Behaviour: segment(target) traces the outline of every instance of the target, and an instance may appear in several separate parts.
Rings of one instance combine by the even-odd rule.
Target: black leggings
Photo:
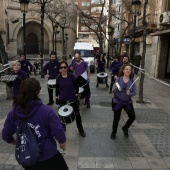
[[[122,109],[124,109],[126,112],[129,118],[125,124],[124,126],[124,130],[125,129],[129,130],[128,129],[134,121],[136,117],[135,114],[134,107],[133,109],[133,105],[131,102],[130,105],[131,109],[129,110],[127,110],[126,105],[122,105],[118,111],[114,111],[114,117],[112,126],[112,130],[115,135],[117,133],[117,129],[121,114]],[[112,103],[112,107],[114,108],[117,104],[118,103]]]
[[[63,157],[59,151],[56,155],[49,159],[38,163],[37,165],[31,166],[24,166],[22,167],[26,170],[68,170],[68,167]]]

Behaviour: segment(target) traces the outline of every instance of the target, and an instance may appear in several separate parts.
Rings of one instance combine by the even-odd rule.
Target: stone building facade
[[[3,10],[0,11],[0,31],[3,38],[6,50],[9,56],[10,57],[15,56],[23,52],[23,14],[21,13],[19,1],[13,0],[1,0],[0,4]],[[29,3],[29,8],[27,13],[26,14],[26,21],[25,25],[26,33],[26,50],[28,55],[36,55],[40,54],[41,42],[41,17],[40,4],[37,4]],[[53,28],[51,22],[45,14],[44,23],[44,54],[48,55],[52,50],[53,52]],[[71,23],[70,27],[66,28],[64,33],[68,32],[67,33],[68,35],[67,46],[67,53],[68,55],[72,53],[73,51],[73,47],[76,40],[76,21],[73,23]],[[61,30],[59,30],[59,34],[57,34],[57,43],[56,43],[57,54],[60,58],[62,55],[62,43],[63,39]]]

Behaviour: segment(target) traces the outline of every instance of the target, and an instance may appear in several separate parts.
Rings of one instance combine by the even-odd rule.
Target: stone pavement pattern
[[[67,126],[66,137],[67,135],[67,150],[64,156],[70,170],[126,170],[170,170],[170,107],[169,103],[170,99],[170,87],[162,85],[149,78],[145,77],[144,90],[144,97],[147,103],[141,104],[136,103],[138,95],[134,96],[134,105],[136,113],[136,120],[130,129],[129,135],[128,139],[124,138],[121,128],[127,119],[126,113],[122,112],[121,120],[120,121],[116,140],[111,140],[110,136],[113,117],[113,113],[111,109],[111,101],[112,95],[108,93],[108,89],[103,85],[99,84],[98,88],[95,87],[96,83],[96,74],[92,74],[91,77],[90,83],[92,95],[91,96],[91,108],[88,109],[83,106],[83,101],[81,101],[81,112],[83,124],[87,137],[83,139],[79,134],[75,122]],[[1,170],[18,170],[23,168],[15,161],[14,150],[14,146],[9,145],[4,142],[0,136],[0,169]],[[12,101],[5,100],[6,96],[5,91],[5,85],[0,81],[0,86],[1,90],[0,95],[0,135],[5,118],[12,105]],[[40,76],[35,76],[41,83],[42,88],[40,96],[45,104],[48,102],[47,87],[46,88],[47,80],[45,79],[41,79]],[[52,107],[57,111],[57,106],[53,105]],[[110,83],[110,76],[109,81]]]

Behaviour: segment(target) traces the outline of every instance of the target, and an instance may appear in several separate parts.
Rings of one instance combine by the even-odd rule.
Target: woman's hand
[[[127,95],[130,95],[130,91],[129,88],[126,92]]]
[[[62,144],[60,144],[60,148],[64,150],[66,150],[66,142]]]

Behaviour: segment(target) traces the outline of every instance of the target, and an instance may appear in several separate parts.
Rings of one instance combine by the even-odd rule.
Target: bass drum
[[[58,115],[60,119],[63,124],[69,124],[73,122],[74,122],[74,121],[76,117],[72,106],[68,105],[63,105],[65,106],[60,107],[58,111]]]

